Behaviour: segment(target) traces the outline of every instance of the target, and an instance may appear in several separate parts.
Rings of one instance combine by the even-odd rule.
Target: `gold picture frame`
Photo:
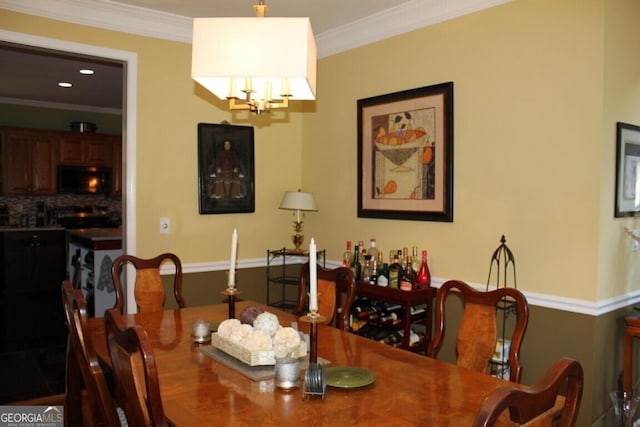
[[[453,222],[453,81],[434,85],[358,100],[358,217],[407,220]]]

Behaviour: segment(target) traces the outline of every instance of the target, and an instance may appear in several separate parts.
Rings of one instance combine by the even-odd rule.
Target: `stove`
[[[119,221],[115,221],[107,215],[101,215],[86,214],[82,215],[79,215],[63,217],[58,217],[58,224],[63,227],[69,229],[98,228],[116,228],[120,226]]]
[[[66,208],[58,209],[57,216],[57,223],[61,226],[68,229],[99,228],[118,228],[121,224],[119,215],[109,214],[102,210],[96,212],[91,208],[69,207],[71,208]]]

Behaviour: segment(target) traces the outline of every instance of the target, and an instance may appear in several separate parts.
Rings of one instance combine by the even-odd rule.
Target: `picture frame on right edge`
[[[616,124],[616,177],[615,200],[615,217],[621,217],[640,216],[640,126],[619,122]]]

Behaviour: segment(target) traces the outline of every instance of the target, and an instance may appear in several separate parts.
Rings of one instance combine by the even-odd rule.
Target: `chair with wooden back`
[[[579,410],[583,389],[583,370],[579,362],[569,358],[562,358],[555,363],[533,387],[526,389],[518,388],[514,386],[506,386],[496,389],[485,399],[475,420],[473,427],[492,427],[505,411],[509,408],[509,418],[515,425],[533,427],[551,426],[566,427],[571,427],[575,426]],[[566,389],[565,395],[560,394]]]
[[[62,285],[62,297],[66,323],[68,328],[68,336],[66,360],[65,425],[84,425],[82,409],[83,394],[88,399],[89,407],[88,422],[92,425],[120,426],[120,423],[108,384],[89,337],[87,321],[86,306],[82,291],[74,288],[71,281],[65,280]],[[84,387],[87,393],[81,393]]]
[[[165,292],[160,275],[161,265],[165,262],[173,262],[175,269],[173,288],[175,298],[179,308],[185,308],[186,304],[182,294],[182,265],[180,260],[174,253],[164,253],[153,258],[145,259],[130,255],[121,255],[114,260],[112,266],[112,276],[116,293],[116,301],[114,307],[124,314],[124,303],[125,299],[122,282],[122,270],[127,263],[134,266],[136,270],[135,286],[134,295],[139,312],[148,312],[164,310]]]
[[[443,342],[446,327],[445,304],[448,296],[454,291],[463,299],[464,308],[456,340],[457,365],[480,372],[486,372],[491,359],[495,352],[498,338],[498,332],[497,311],[499,307],[515,310],[516,321],[510,336],[510,346],[508,360],[510,380],[514,382],[520,382],[522,368],[519,358],[520,349],[528,321],[528,305],[525,296],[515,288],[500,288],[490,291],[478,291],[465,283],[457,280],[451,280],[444,283],[438,291],[436,299],[435,314],[435,330],[434,337],[427,350],[427,355],[436,358]]]
[[[120,312],[113,307],[105,312],[105,333],[112,366],[116,390],[129,425],[136,426],[166,426],[170,425],[165,415],[161,397],[157,370],[153,353],[149,340],[145,331],[140,325],[127,326]]]
[[[326,317],[325,324],[330,324],[342,330],[349,330],[348,318],[351,305],[355,297],[356,284],[353,272],[349,269],[344,267],[340,267],[333,269],[326,269],[318,265],[317,272],[318,313]],[[302,266],[299,277],[299,282],[297,302],[296,306],[293,310],[294,315],[304,315],[307,304],[307,299],[310,264],[307,262]]]

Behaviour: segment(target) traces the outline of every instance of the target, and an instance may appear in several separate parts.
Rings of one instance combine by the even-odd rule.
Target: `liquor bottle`
[[[399,257],[399,261],[403,267],[406,267],[407,266],[407,262],[410,258],[408,252],[408,247],[407,249],[406,247],[402,249],[402,255],[403,256]]]
[[[389,288],[399,289],[401,279],[403,275],[403,268],[399,261],[397,253],[393,259],[393,263],[389,267]]]
[[[419,271],[420,267],[420,258],[418,254],[418,249],[416,245],[412,247],[411,266],[415,274],[417,275]]]
[[[388,286],[388,264],[386,263],[382,263],[382,265],[379,269],[378,272],[376,285],[386,287]]]
[[[400,289],[407,291],[410,291],[416,288],[416,275],[411,265],[411,258],[407,255],[405,258],[405,262],[402,276],[400,280]],[[407,251],[406,247],[404,251]]]
[[[366,253],[366,249],[362,240],[359,240],[358,242],[358,246],[360,251],[359,256],[359,261],[361,265],[364,265],[364,256]]]
[[[362,282],[367,283],[369,283],[371,278],[371,257],[368,253],[364,257],[364,264],[362,270],[361,279],[362,277]]]
[[[379,267],[382,265],[378,263],[378,259],[380,254],[378,254],[375,258],[371,257],[370,264],[370,269],[369,284],[374,285],[378,284],[377,283],[377,279]]]
[[[353,258],[353,254],[351,249],[352,247],[352,243],[349,239],[346,243],[346,250],[343,255],[343,266],[349,268],[351,267],[352,262]]]
[[[417,284],[418,288],[426,288],[431,286],[431,277],[427,261],[427,250],[422,250],[422,256],[421,265],[417,277]]]
[[[370,255],[372,260],[377,260],[378,256],[379,250],[376,245],[376,239],[374,238],[370,238],[370,245],[367,251],[367,254]]]
[[[354,274],[354,276],[356,283],[359,283],[361,279],[362,269],[362,265],[360,261],[360,248],[357,244],[354,249],[354,254],[353,259],[351,264],[351,268]]]

